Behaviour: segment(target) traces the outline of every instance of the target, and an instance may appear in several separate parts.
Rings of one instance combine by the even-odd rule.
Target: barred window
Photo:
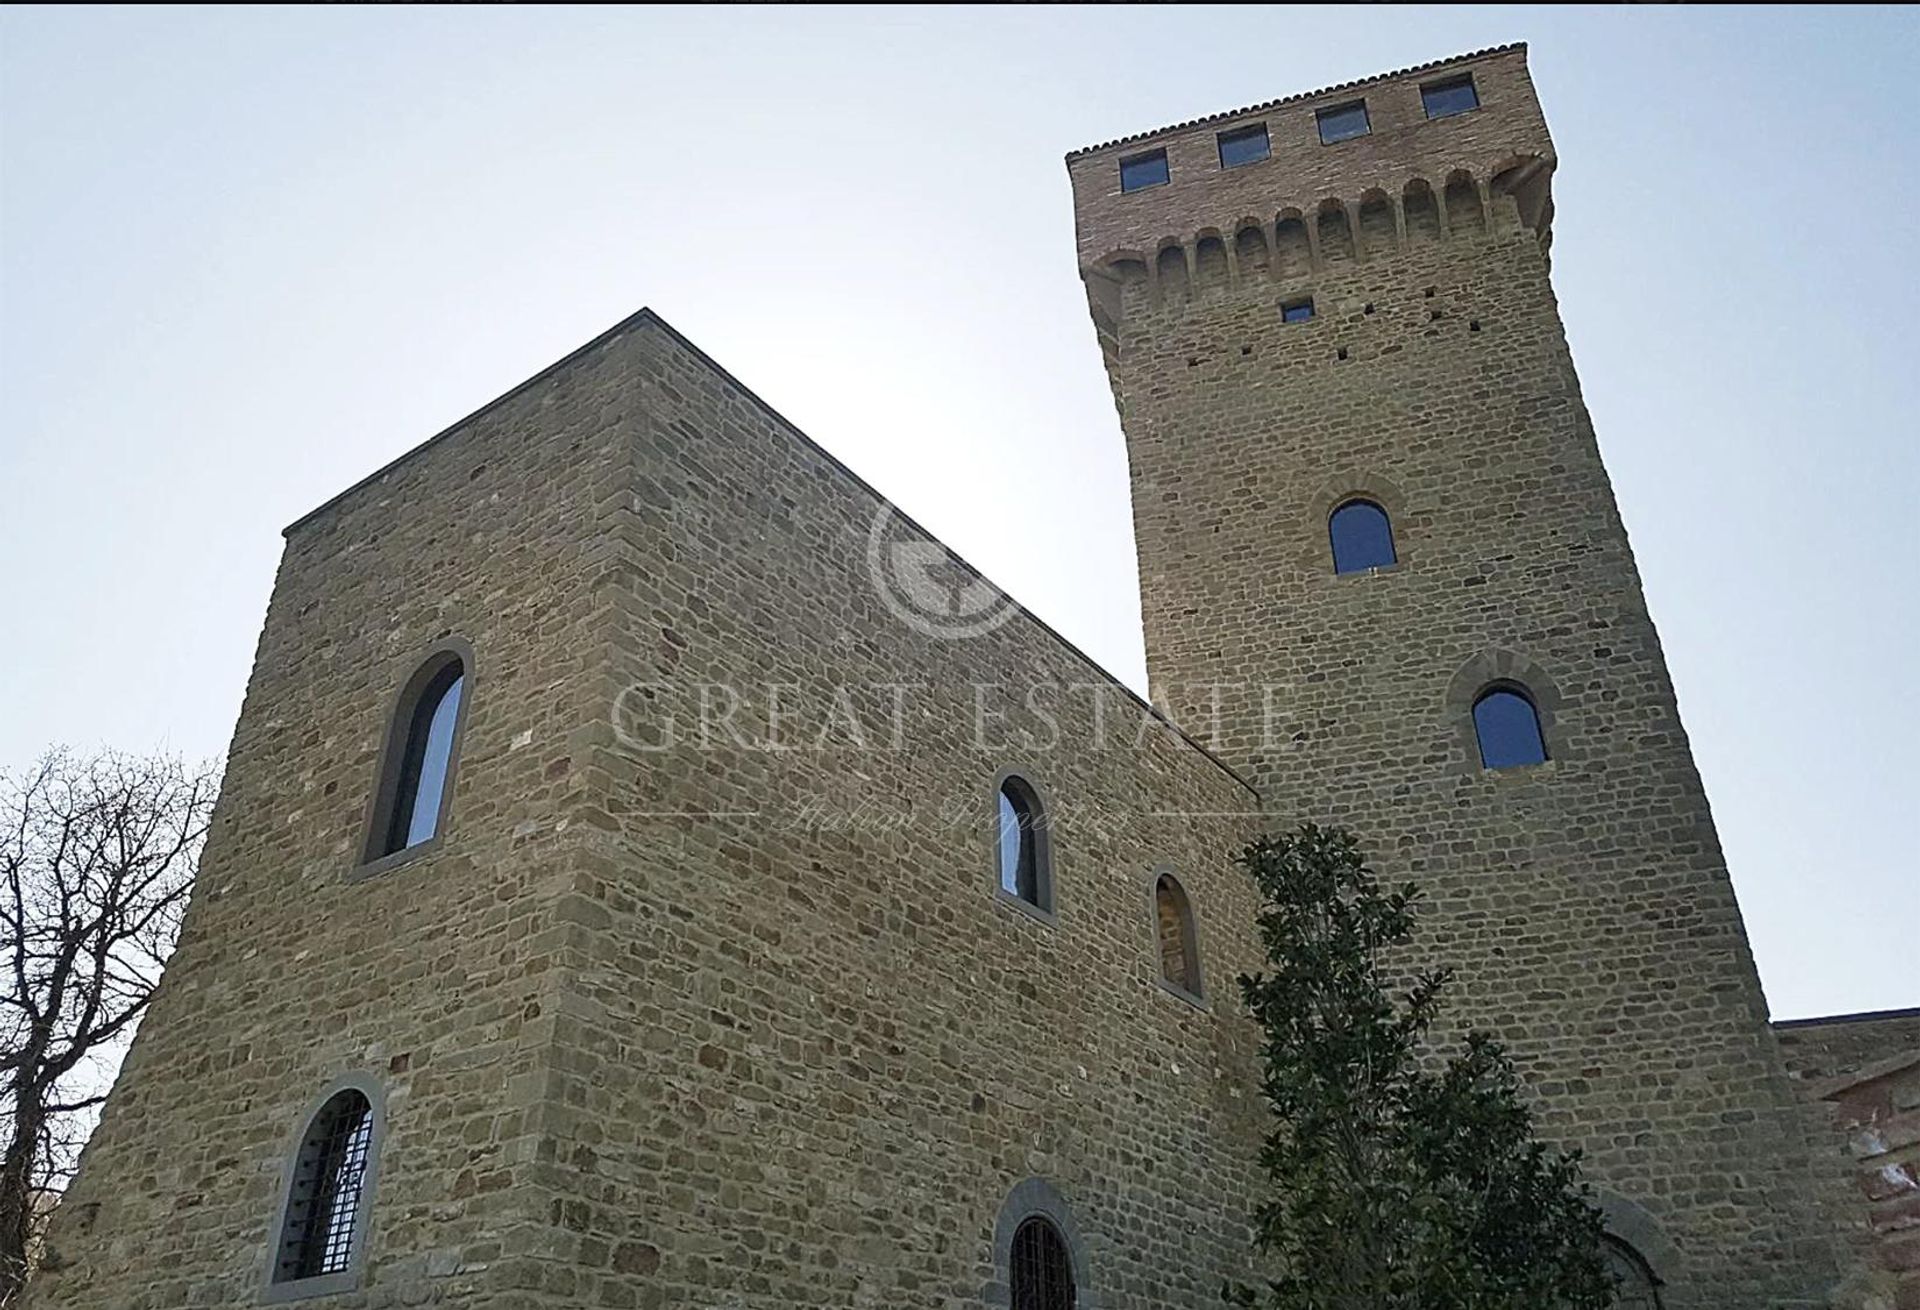
[[[311,1121],[295,1162],[273,1282],[290,1283],[349,1271],[360,1239],[360,1213],[374,1131],[374,1113],[366,1094],[350,1087],[331,1097]]]
[[[1014,1235],[1011,1254],[1011,1310],[1074,1310],[1076,1295],[1070,1257],[1064,1241],[1053,1225],[1044,1218],[1032,1217],[1023,1222]]]

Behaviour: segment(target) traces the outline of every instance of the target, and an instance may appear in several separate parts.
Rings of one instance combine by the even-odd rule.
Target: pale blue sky
[[[1908,520],[1920,483],[1920,378],[1911,349],[1920,187],[1914,140],[1920,25],[1914,9],[1354,9],[593,9],[9,10],[0,16],[0,603],[0,762],[22,764],[52,740],[218,752],[236,715],[286,522],[646,303],[1123,679],[1144,687],[1123,447],[1074,266],[1065,150],[1122,134],[1496,43],[1523,38],[1560,154],[1554,264],[1563,313],[1778,1016],[1920,1004],[1912,963],[1920,877],[1908,824],[1915,801],[1920,590]]]

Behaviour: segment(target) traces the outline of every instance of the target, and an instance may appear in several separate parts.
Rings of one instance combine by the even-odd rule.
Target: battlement
[[[1067,159],[1074,195],[1079,262],[1083,270],[1107,269],[1128,261],[1151,267],[1172,247],[1193,253],[1209,237],[1232,251],[1252,229],[1270,252],[1285,243],[1284,224],[1293,219],[1312,232],[1321,216],[1337,214],[1349,233],[1361,233],[1364,219],[1390,224],[1404,244],[1410,202],[1418,222],[1431,199],[1466,186],[1482,214],[1492,213],[1500,196],[1513,195],[1521,221],[1547,241],[1552,211],[1548,185],[1554,162],[1552,143],[1525,63],[1525,45],[1516,43],[1225,113],[1075,151]],[[1281,277],[1282,261],[1272,260],[1267,272]]]

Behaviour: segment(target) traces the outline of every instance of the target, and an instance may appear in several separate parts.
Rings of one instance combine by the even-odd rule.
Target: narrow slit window
[[[1052,912],[1052,894],[1045,817],[1036,793],[1025,780],[1013,775],[1002,782],[997,799],[997,841],[1000,889],[1007,895],[1041,910]]]
[[[1479,106],[1476,88],[1470,73],[1421,87],[1422,99],[1427,118],[1431,120],[1467,112]]]
[[[1164,184],[1171,180],[1167,152],[1163,149],[1121,160],[1120,165],[1122,192],[1129,192]]]
[[[1191,904],[1183,888],[1171,875],[1161,874],[1155,882],[1155,930],[1162,980],[1191,997],[1198,997],[1201,993],[1196,932]]]
[[[391,721],[377,792],[373,828],[366,856],[370,862],[428,842],[438,836],[445,815],[458,751],[466,677],[465,665],[459,656],[444,651],[416,672]]]
[[[1221,168],[1232,168],[1266,160],[1270,155],[1270,142],[1265,122],[1217,134],[1217,143]]]
[[[1317,111],[1316,116],[1321,144],[1332,144],[1370,134],[1370,121],[1364,100]]]
[[[1483,768],[1498,770],[1540,764],[1548,758],[1537,708],[1527,692],[1516,685],[1498,685],[1483,692],[1473,705],[1472,716]]]

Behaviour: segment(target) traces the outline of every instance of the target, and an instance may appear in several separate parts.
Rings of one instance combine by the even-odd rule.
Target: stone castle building
[[[1353,827],[1384,874],[1430,890],[1422,950],[1460,970],[1458,1014],[1512,1045],[1552,1139],[1582,1148],[1610,1222],[1625,1304],[1679,1309],[1822,1305],[1838,1266],[1816,1179],[1831,1177],[1788,1087],[1713,826],[1563,335],[1549,276],[1554,151],[1517,45],[1217,116],[1070,154],[1080,265],[1128,446],[1155,713],[941,547],[652,313],[642,311],[291,526],[181,946],[59,1215],[32,1308],[233,1307],[308,1299],[321,1306],[1182,1309],[1216,1305],[1222,1277],[1244,1276],[1262,1109],[1233,977],[1258,963],[1252,889],[1231,858],[1254,833],[1309,818]]]

